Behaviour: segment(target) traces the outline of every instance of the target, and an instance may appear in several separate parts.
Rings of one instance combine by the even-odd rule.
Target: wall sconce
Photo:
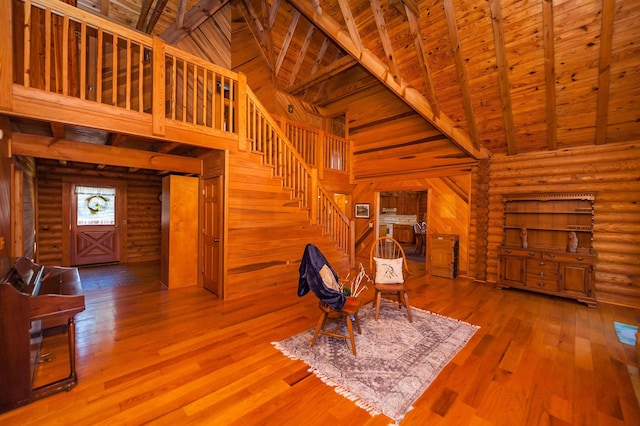
[[[288,107],[288,111],[289,113],[293,113],[294,109],[292,104],[289,104]]]

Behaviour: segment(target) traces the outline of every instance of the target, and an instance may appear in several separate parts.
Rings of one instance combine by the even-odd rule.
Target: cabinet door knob
[[[544,266],[545,264],[545,262],[539,262],[539,266]]]
[[[577,260],[580,261],[584,260],[584,258],[582,257],[578,257]]]

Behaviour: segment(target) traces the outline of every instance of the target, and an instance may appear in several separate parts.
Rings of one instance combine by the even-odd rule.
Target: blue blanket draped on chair
[[[319,299],[327,304],[337,311],[341,311],[345,304],[346,300],[346,296],[340,292],[327,287],[324,283],[320,274],[322,267],[326,265],[331,271],[337,280],[339,279],[337,275],[320,250],[314,244],[307,244],[305,248],[299,269],[299,277],[298,296],[301,297],[307,294],[311,290]]]

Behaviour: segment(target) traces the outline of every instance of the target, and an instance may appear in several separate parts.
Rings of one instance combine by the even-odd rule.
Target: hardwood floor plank
[[[77,369],[80,383],[69,392],[62,392],[0,415],[0,424],[17,425],[77,424],[139,424],[312,425],[342,424],[376,426],[392,422],[383,415],[373,416],[311,374],[303,362],[284,357],[271,343],[315,326],[319,313],[315,296],[297,297],[297,274],[279,288],[223,302],[202,288],[164,289],[148,264],[139,272],[130,264],[134,278],[107,288],[108,277],[93,276],[91,280],[100,280],[100,289],[85,291],[87,309],[77,316]],[[571,300],[507,289],[501,290],[460,276],[454,280],[424,275],[424,265],[411,262],[410,301],[413,306],[481,326],[477,333],[436,378],[400,424],[407,425],[506,425],[527,424],[640,425],[640,408],[628,371],[639,368],[633,347],[620,343],[613,329],[613,321],[636,324],[639,310],[603,304],[594,309]],[[373,288],[364,294],[364,302],[372,301]]]

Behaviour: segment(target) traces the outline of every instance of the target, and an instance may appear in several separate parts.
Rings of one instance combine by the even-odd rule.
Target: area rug
[[[621,323],[617,322],[614,322],[614,328],[616,332],[618,338],[621,343],[629,345],[635,345],[636,341],[636,334],[638,331],[638,327],[631,325]]]
[[[370,303],[361,308],[359,314],[363,333],[355,336],[357,355],[352,355],[349,340],[320,335],[313,348],[308,347],[314,332],[313,328],[279,342],[272,344],[289,358],[302,360],[310,366],[310,371],[341,394],[353,401],[372,415],[383,414],[397,422],[402,420],[414,402],[427,388],[442,370],[480,327],[412,307],[413,323],[409,323],[405,310],[392,307],[383,307],[378,321],[374,321],[374,309]]]

